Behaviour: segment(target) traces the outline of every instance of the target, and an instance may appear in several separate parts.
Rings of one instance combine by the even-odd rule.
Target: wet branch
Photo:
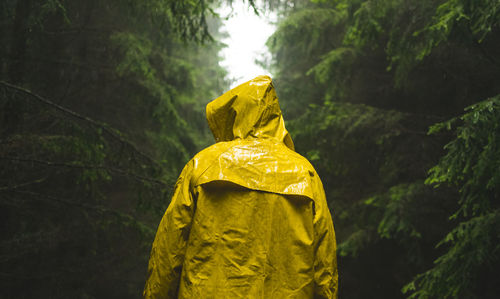
[[[138,181],[142,182],[146,181],[164,186],[169,185],[165,182],[157,179],[143,176],[116,168],[102,165],[90,165],[78,164],[59,162],[45,161],[47,160],[30,159],[14,157],[6,156],[0,156],[0,159],[5,160],[20,162],[33,163],[40,164],[52,167],[63,167],[81,169],[88,169],[105,170],[111,172],[128,177],[132,177]],[[4,190],[0,188],[0,191]]]
[[[129,141],[125,139],[107,125],[94,120],[86,116],[80,114],[69,109],[59,105],[47,99],[24,88],[8,83],[4,81],[0,81],[0,85],[2,85],[8,88],[18,91],[27,95],[31,98],[39,101],[40,102],[75,118],[83,121],[94,127],[102,129],[102,131],[106,133],[123,144],[127,146],[140,156],[144,158],[151,163],[160,168],[160,165],[152,158],[138,149]]]

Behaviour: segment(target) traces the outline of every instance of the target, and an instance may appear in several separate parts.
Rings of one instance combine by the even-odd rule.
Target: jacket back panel
[[[223,181],[216,181],[196,187],[196,206],[184,261],[178,298],[311,298],[313,293],[314,235],[313,219],[314,215],[312,199],[302,196],[284,195],[252,190]]]

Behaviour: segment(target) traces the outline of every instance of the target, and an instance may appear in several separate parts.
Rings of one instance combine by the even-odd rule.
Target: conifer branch
[[[6,156],[0,156],[0,159],[20,162],[24,162],[40,164],[53,167],[62,167],[82,169],[89,169],[104,170],[128,177],[132,177],[138,181],[142,182],[146,181],[160,185],[169,185],[165,182],[157,179],[143,176],[120,169],[112,167],[101,165],[90,165],[78,164],[59,162],[45,161],[47,160],[30,159],[14,157]],[[0,192],[4,189],[0,188]]]
[[[19,86],[8,83],[4,81],[0,81],[0,85],[2,85],[8,88],[18,91],[27,95],[31,98],[36,100],[50,107],[60,111],[72,117],[83,121],[91,126],[98,128],[123,144],[130,148],[136,153],[140,156],[144,158],[149,162],[157,167],[161,167],[155,160],[145,153],[141,151],[133,144],[129,141],[124,138],[117,133],[115,129],[109,127],[109,125],[96,121],[86,116],[80,114],[76,112],[57,104],[39,95],[34,93],[29,90]]]

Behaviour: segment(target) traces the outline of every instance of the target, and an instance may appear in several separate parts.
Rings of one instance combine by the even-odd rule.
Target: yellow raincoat
[[[149,273],[144,292],[144,298],[279,298],[337,298],[337,286],[336,243],[333,225],[320,178],[307,160],[295,152],[292,140],[285,128],[277,97],[271,79],[266,76],[260,76],[227,92],[207,105],[207,120],[217,142],[199,153],[185,166],[177,182],[172,200],[160,224],[153,244],[149,265]]]

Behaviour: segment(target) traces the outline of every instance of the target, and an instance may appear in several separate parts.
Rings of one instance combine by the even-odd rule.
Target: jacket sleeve
[[[148,276],[143,294],[144,298],[150,299],[157,298],[177,298],[179,284],[183,261],[191,227],[191,222],[194,212],[194,201],[190,187],[190,181],[192,174],[192,161],[186,165],[177,181],[172,199],[159,225],[152,247],[148,268]]]
[[[336,245],[335,234],[332,219],[326,200],[325,194],[319,177],[316,177],[315,188],[315,214],[314,218],[315,240],[315,252],[314,269],[315,293],[314,298],[319,298],[336,299],[338,294],[338,275],[337,268]]]

